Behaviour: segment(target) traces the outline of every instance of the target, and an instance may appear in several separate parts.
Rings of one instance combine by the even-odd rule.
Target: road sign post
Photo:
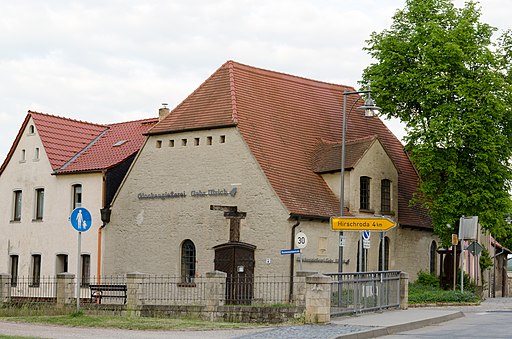
[[[302,249],[306,247],[308,242],[308,240],[306,234],[302,232],[299,232],[296,236],[295,240],[295,244],[298,249]],[[302,271],[302,251],[300,251],[299,254],[299,270]]]
[[[331,225],[331,229],[334,231],[386,231],[391,229],[396,226],[395,222],[389,218],[385,217],[362,217],[344,216],[339,217],[331,217],[330,221]]]
[[[70,222],[73,228],[78,231],[77,242],[77,262],[76,285],[76,300],[77,312],[80,307],[80,296],[81,274],[81,236],[82,232],[89,230],[92,225],[92,217],[89,211],[82,207],[78,207],[73,210],[70,217]]]
[[[370,246],[369,238],[372,231],[378,231],[382,232],[387,231],[395,227],[396,223],[392,219],[382,216],[374,217],[339,216],[341,217],[330,217],[331,230],[336,231],[360,231],[359,252],[359,256],[358,260],[360,272],[362,269],[363,250],[368,249]],[[344,245],[340,241],[340,248]]]
[[[290,249],[288,250],[280,250],[280,254],[282,255],[293,254],[297,254],[301,253],[301,250],[299,249]]]

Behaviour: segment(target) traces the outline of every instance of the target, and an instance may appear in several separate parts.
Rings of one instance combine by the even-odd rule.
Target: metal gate
[[[400,271],[378,271],[374,272],[346,273],[325,273],[332,278],[331,311],[331,315],[340,315],[350,313],[355,313],[373,311],[391,308],[398,308],[400,303]]]
[[[254,282],[253,283],[255,261],[254,260],[254,251],[256,246],[250,244],[239,242],[229,242],[214,247],[215,253],[215,261],[214,259],[215,270],[222,271],[227,273],[226,288],[226,304],[250,304],[253,298]]]

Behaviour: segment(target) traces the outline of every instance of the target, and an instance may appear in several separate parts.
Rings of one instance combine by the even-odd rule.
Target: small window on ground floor
[[[182,243],[181,254],[181,279],[183,283],[192,283],[194,282],[196,267],[196,251],[194,243],[188,239]]]
[[[10,258],[10,269],[11,281],[11,285],[12,287],[16,287],[17,286],[18,276],[18,270],[19,256],[17,255],[11,255]]]
[[[33,254],[32,257],[31,262],[30,283],[30,287],[39,287],[40,283],[41,271],[41,255],[39,254]]]

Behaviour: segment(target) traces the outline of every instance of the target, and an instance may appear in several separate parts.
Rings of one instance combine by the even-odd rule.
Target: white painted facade
[[[82,206],[88,209],[91,213],[93,221],[92,227],[86,232],[82,233],[81,254],[90,256],[90,273],[95,276],[97,267],[97,243],[98,229],[101,225],[100,210],[102,203],[103,175],[99,173],[58,175],[52,175],[52,169],[40,137],[31,119],[27,125],[11,158],[0,177],[0,254],[0,272],[11,273],[11,256],[18,256],[18,276],[30,277],[33,273],[33,255],[41,255],[40,272],[41,277],[54,275],[64,270],[63,259],[67,255],[67,272],[77,273],[77,243],[78,233],[71,225],[69,219],[73,206],[73,185],[82,185]],[[44,203],[42,219],[36,221],[36,189],[44,189]],[[22,191],[21,220],[14,220],[14,191]],[[34,133],[29,132],[33,127]]]

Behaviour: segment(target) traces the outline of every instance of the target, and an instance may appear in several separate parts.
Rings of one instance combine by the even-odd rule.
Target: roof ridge
[[[347,144],[351,143],[351,144],[360,142],[369,141],[376,139],[378,139],[378,135],[374,134],[372,135],[370,135],[363,137],[352,139],[346,141]]]
[[[175,107],[171,110],[167,116],[171,116],[173,112],[174,112],[180,108],[192,97],[208,83],[210,79],[217,75],[219,71],[225,67],[229,64],[234,62],[229,60],[222,65],[218,68],[209,76],[191,93],[184,99]]]
[[[234,67],[234,62],[232,61],[228,61],[229,78],[230,84],[231,103],[232,105],[232,119],[234,123],[238,123],[238,113],[237,109],[236,90],[235,82]]]
[[[152,117],[154,118],[149,118],[139,119],[127,121],[114,123],[110,123],[105,126],[112,126],[128,124],[132,123],[141,122],[142,124],[147,123],[158,122],[158,118],[156,117]]]
[[[355,91],[355,87],[335,83],[331,82],[323,81],[305,77],[283,72],[273,70],[265,69],[245,64],[230,60],[226,63],[231,63],[235,65],[241,66],[251,70],[267,74],[268,75],[272,74],[276,77],[282,78],[286,77],[286,78],[310,82],[317,84],[340,87],[344,88],[349,91]]]
[[[34,114],[41,115],[49,117],[58,118],[58,119],[70,121],[85,124],[101,127],[107,127],[107,125],[106,124],[102,124],[94,123],[86,121],[75,119],[64,117],[58,115],[40,112],[39,112],[28,110],[28,114],[32,115]]]

